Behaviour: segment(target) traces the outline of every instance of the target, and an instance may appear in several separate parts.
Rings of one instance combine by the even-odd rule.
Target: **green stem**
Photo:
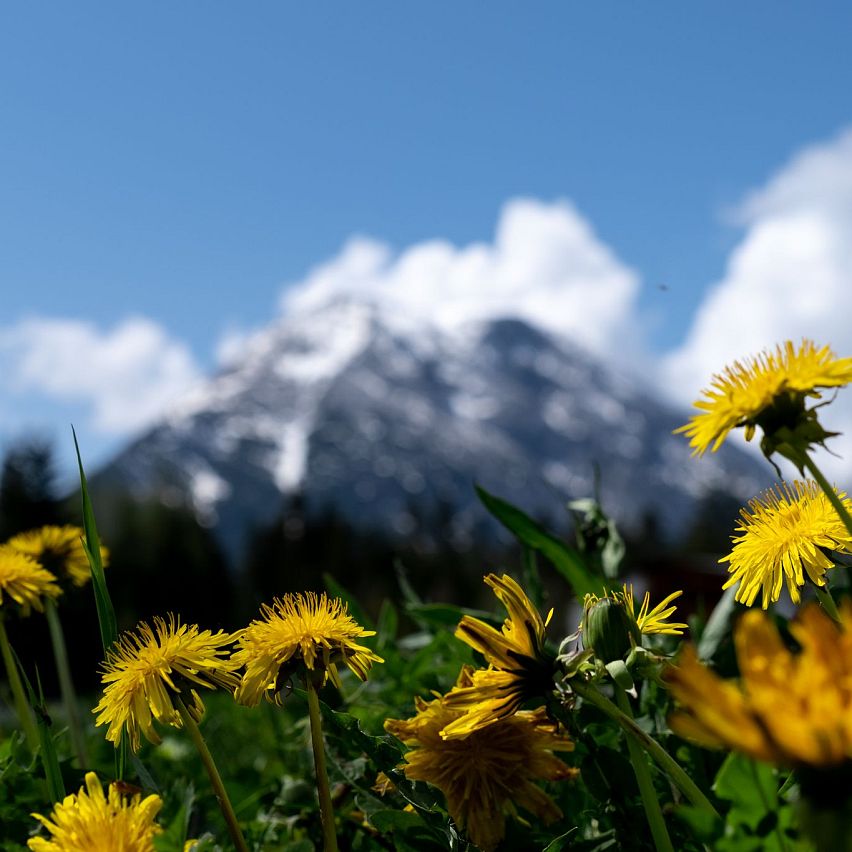
[[[583,683],[577,677],[570,681],[574,692],[595,706],[616,722],[637,741],[669,776],[675,784],[693,805],[714,815],[719,816],[717,810],[698,787],[674,759],[648,734],[639,727],[633,719],[626,715],[608,699],[591,685]]]
[[[327,773],[321,718],[318,695],[309,673],[305,679],[310,721],[312,746],[315,763],[317,786],[319,798],[324,841],[324,852],[337,852],[338,848],[335,829],[334,814]]]
[[[814,586],[816,595],[825,612],[837,623],[841,623],[840,614],[827,583],[825,586]]]
[[[180,696],[176,694],[175,703],[185,726],[200,756],[211,783],[218,803],[226,822],[233,843],[238,852],[249,852],[248,848],[229,798],[212,756],[197,724],[186,707]]]
[[[71,675],[69,661],[63,632],[55,602],[51,600],[46,600],[45,609],[60,685],[64,707],[68,721],[73,746],[80,769],[88,768],[89,763],[76,694]]]
[[[640,792],[647,820],[657,852],[674,852],[650,774],[645,754],[641,748],[632,736],[627,734],[626,738],[631,762]],[[624,715],[632,719],[632,714],[628,697],[624,689],[617,682],[614,686],[617,705]]]
[[[850,534],[852,536],[852,516],[843,504],[836,491],[827,480],[815,463],[810,455],[805,451],[800,452],[800,460],[803,467],[807,469],[821,487],[830,502],[837,512]]]
[[[39,742],[39,738],[34,719],[30,710],[29,704],[24,693],[23,687],[14,657],[9,642],[2,613],[0,613],[0,651],[3,657],[18,717],[31,750],[35,752]]]

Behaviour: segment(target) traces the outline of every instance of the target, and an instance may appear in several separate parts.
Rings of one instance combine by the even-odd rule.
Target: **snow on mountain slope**
[[[294,313],[251,337],[240,358],[201,386],[99,474],[99,483],[190,505],[204,522],[213,524],[232,553],[238,552],[250,527],[272,520],[291,493],[302,492],[309,512],[332,506],[355,524],[405,536],[423,519],[451,516],[448,534],[462,547],[491,526],[472,489],[475,482],[535,513],[558,518],[565,500],[592,494],[597,466],[604,506],[623,523],[635,525],[651,511],[673,535],[684,531],[701,497],[720,490],[746,499],[768,480],[759,464],[731,447],[700,460],[689,458],[688,442],[670,433],[685,417],[628,377],[609,368],[567,340],[518,319],[485,320],[450,329],[389,312],[363,301],[343,297]]]

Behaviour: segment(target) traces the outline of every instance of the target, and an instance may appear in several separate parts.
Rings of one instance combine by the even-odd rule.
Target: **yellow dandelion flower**
[[[529,700],[544,697],[553,690],[554,657],[545,651],[545,629],[552,615],[552,610],[544,620],[517,582],[506,574],[502,578],[491,573],[483,578],[507,609],[508,615],[500,631],[473,616],[463,616],[454,635],[487,658],[489,669],[477,671],[465,687],[456,687],[446,697],[447,706],[464,712],[441,732],[447,738],[462,737],[515,713]]]
[[[8,545],[0,545],[0,606],[4,606],[4,594],[19,605],[23,615],[28,615],[32,607],[43,612],[43,598],[57,598],[61,593],[61,589],[57,584],[55,576],[30,557]]]
[[[227,657],[227,647],[236,636],[219,631],[199,630],[198,626],[182,624],[171,614],[167,621],[154,617],[154,630],[144,620],[132,631],[123,634],[108,652],[103,668],[102,682],[105,686],[104,693],[93,713],[97,714],[96,725],[109,724],[106,737],[118,747],[123,731],[127,731],[133,751],[138,751],[140,746],[140,731],[148,741],[157,744],[160,740],[152,721],[182,728],[182,721],[174,700],[179,696],[196,722],[204,715],[204,705],[195,687],[235,689],[240,677],[233,671],[239,666]]]
[[[33,558],[43,567],[59,577],[65,577],[76,586],[83,586],[91,577],[90,568],[83,544],[84,531],[80,527],[68,525],[62,526],[49,525],[18,534],[10,539],[8,544]],[[108,550],[101,545],[101,557],[104,567],[108,562]]]
[[[852,602],[846,601],[841,608],[841,626],[836,623],[815,604],[804,606],[789,628],[800,649],[796,653],[787,648],[770,618],[760,610],[747,611],[735,627],[735,648],[741,676],[740,682],[723,680],[698,661],[694,648],[687,645],[676,665],[665,674],[671,692],[681,707],[670,716],[669,726],[678,734],[706,746],[734,749],[759,760],[792,767],[831,767],[852,760]]]
[[[674,432],[688,436],[695,455],[703,455],[708,448],[715,452],[734,428],[745,427],[745,438],[750,441],[758,425],[769,435],[783,427],[793,430],[807,425],[802,434],[805,443],[820,443],[829,435],[818,426],[813,409],[804,410],[806,397],[820,398],[819,388],[842,387],[852,382],[852,358],[837,358],[828,346],[817,347],[812,341],[803,340],[797,349],[790,340],[776,347],[774,351],[764,351],[760,355],[728,365],[722,374],[714,375],[710,387],[694,405],[702,412]]]
[[[408,779],[428,782],[441,790],[446,798],[448,811],[455,822],[466,830],[473,844],[486,852],[493,850],[504,836],[506,813],[514,814],[516,804],[548,824],[561,818],[561,812],[551,798],[533,782],[538,780],[559,781],[575,777],[578,773],[554,755],[553,751],[571,751],[575,745],[547,718],[545,709],[521,711],[461,738],[444,739],[442,732],[461,716],[438,695],[433,701],[415,700],[416,715],[408,720],[386,720],[385,729],[411,747],[402,770]],[[464,666],[456,687],[463,690],[472,684],[472,669]]]
[[[646,592],[638,615],[635,614],[634,603],[633,587],[625,584],[622,593],[623,599],[630,616],[634,618],[641,634],[646,635],[658,634],[675,635],[681,635],[684,629],[689,628],[687,623],[668,622],[667,620],[676,610],[676,606],[670,606],[671,602],[675,600],[683,594],[682,590],[671,593],[652,609],[650,609],[650,593]]]
[[[285,594],[283,599],[274,598],[272,606],[261,605],[261,618],[253,621],[238,637],[238,649],[232,658],[236,666],[245,666],[245,672],[235,694],[237,702],[254,707],[263,695],[277,703],[281,701],[280,692],[287,680],[302,668],[320,673],[323,685],[329,677],[339,689],[340,683],[337,665],[343,662],[361,681],[366,680],[371,664],[385,662],[368,648],[356,642],[360,638],[373,636],[376,632],[363,629],[349,614],[347,605],[339,599],[331,599],[324,593]]]
[[[142,799],[139,793],[128,798],[120,793],[117,784],[110,785],[106,797],[95,773],[90,772],[85,775],[85,787],[56,804],[50,816],[33,815],[50,834],[50,839],[35,837],[28,839],[27,846],[34,852],[155,852],[153,837],[164,830],[154,821],[163,804],[158,795],[150,795]]]
[[[748,509],[740,510],[741,520],[736,529],[741,535],[732,538],[733,550],[719,562],[729,564],[730,577],[722,588],[739,583],[735,599],[749,606],[753,605],[758,593],[762,593],[762,606],[765,610],[770,603],[778,600],[785,581],[792,601],[798,603],[805,576],[818,586],[825,585],[824,572],[834,566],[825,550],[852,554],[852,536],[820,487],[813,481],[795,481],[791,484],[784,483],[750,501]],[[852,512],[852,503],[844,492],[836,493],[848,511]]]

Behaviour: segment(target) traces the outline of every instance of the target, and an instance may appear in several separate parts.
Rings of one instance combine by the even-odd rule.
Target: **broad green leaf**
[[[736,610],[736,603],[734,597],[736,593],[736,587],[730,587],[725,591],[713,610],[698,643],[697,650],[699,658],[703,660],[711,660],[723,640],[730,635],[732,619]]]
[[[476,491],[479,498],[489,512],[525,545],[540,553],[550,561],[572,588],[576,597],[581,600],[588,593],[600,594],[605,584],[591,572],[578,552],[547,531],[520,509],[477,486]]]

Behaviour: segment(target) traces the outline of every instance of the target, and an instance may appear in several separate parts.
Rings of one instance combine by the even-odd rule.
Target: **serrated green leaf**
[[[490,494],[478,485],[476,491],[479,498],[488,511],[510,531],[523,544],[538,552],[550,561],[571,587],[576,597],[580,600],[588,593],[600,594],[605,584],[591,572],[578,552],[547,531],[522,511],[508,502]]]
[[[36,669],[36,676],[38,691],[38,696],[36,696],[29,679],[15,651],[11,649],[19,673],[26,690],[29,703],[33,710],[37,726],[40,747],[39,754],[46,778],[49,795],[53,804],[62,801],[66,794],[54,741],[51,731],[52,721],[47,711],[39,675]]]

